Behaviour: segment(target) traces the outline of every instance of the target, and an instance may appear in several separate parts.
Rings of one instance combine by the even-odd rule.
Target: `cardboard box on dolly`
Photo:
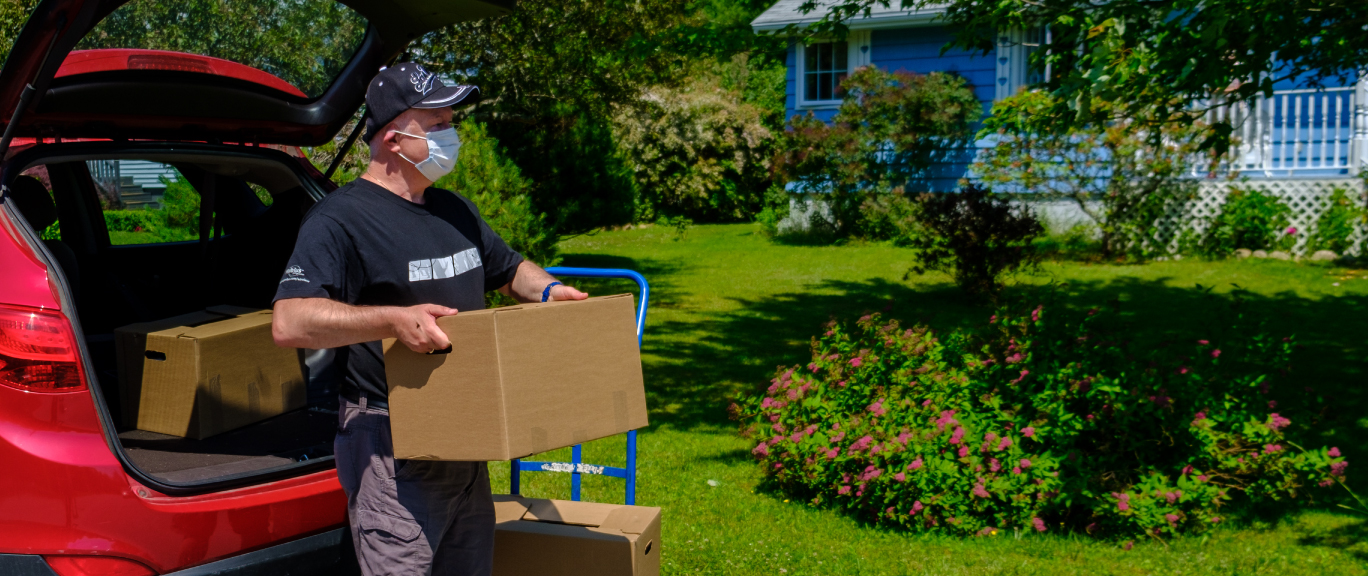
[[[509,460],[642,428],[648,424],[633,299],[630,293],[584,300],[532,304],[465,312],[436,320],[453,345],[447,353],[420,354],[393,340],[384,341],[394,455],[398,459],[470,461]]]
[[[656,576],[660,569],[660,508],[525,498],[495,494],[495,542],[493,575],[498,576],[523,576],[549,574],[562,576]]]
[[[305,406],[306,388],[301,359],[296,349],[276,346],[271,334],[271,311],[229,306],[219,306],[159,321],[129,325],[116,329],[116,345],[121,391],[121,414],[126,425],[133,425],[142,430],[200,440]]]

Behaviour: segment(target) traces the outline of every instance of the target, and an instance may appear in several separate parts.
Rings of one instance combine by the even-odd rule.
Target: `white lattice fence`
[[[1308,238],[1316,231],[1318,219],[1329,206],[1329,199],[1336,188],[1348,190],[1353,198],[1358,198],[1364,189],[1364,181],[1356,178],[1333,178],[1329,179],[1284,179],[1250,180],[1242,182],[1206,181],[1200,183],[1193,198],[1189,200],[1171,202],[1165,206],[1163,215],[1155,221],[1153,230],[1144,241],[1148,246],[1162,246],[1169,253],[1178,253],[1184,236],[1202,237],[1213,219],[1220,214],[1230,188],[1254,190],[1280,199],[1291,211],[1290,224],[1298,230],[1297,241],[1292,252],[1299,255],[1306,252]],[[1356,229],[1350,254],[1359,255],[1368,236],[1368,230],[1360,226]]]

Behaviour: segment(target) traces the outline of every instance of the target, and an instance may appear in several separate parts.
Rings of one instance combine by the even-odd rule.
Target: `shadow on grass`
[[[1361,521],[1344,525],[1323,533],[1317,533],[1305,536],[1298,540],[1298,544],[1305,546],[1313,546],[1331,548],[1344,551],[1362,562],[1368,562],[1368,553],[1362,549],[1365,542],[1368,542],[1368,521]],[[1356,547],[1360,550],[1345,550]]]

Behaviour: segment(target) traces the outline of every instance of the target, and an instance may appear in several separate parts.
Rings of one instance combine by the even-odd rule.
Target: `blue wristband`
[[[546,302],[549,300],[551,288],[558,285],[562,285],[562,282],[556,281],[549,284],[544,288],[542,296],[542,302]]]

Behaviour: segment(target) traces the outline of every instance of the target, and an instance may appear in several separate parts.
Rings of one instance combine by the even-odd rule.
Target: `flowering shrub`
[[[941,333],[923,326],[907,328],[874,314],[852,323],[834,323],[812,343],[812,363],[780,370],[766,391],[732,407],[757,443],[753,449],[773,486],[815,504],[842,509],[874,522],[918,531],[941,530],[967,535],[1007,528],[1044,531],[1065,527],[1095,534],[1166,536],[1203,529],[1224,521],[1230,513],[1312,497],[1316,488],[1334,485],[1348,468],[1337,448],[1303,450],[1297,441],[1315,420],[1309,406],[1272,400],[1288,366],[1293,340],[1272,338],[1249,329],[1241,316],[1228,338],[1193,338],[1160,348],[1137,349],[1114,311],[1076,313],[1039,306],[1021,311],[1001,309],[977,330]]]

